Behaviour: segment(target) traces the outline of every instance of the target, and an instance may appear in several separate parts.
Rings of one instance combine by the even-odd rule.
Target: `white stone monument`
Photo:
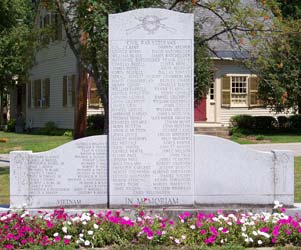
[[[287,205],[294,205],[294,160],[292,152],[284,151],[261,152],[249,149],[225,139],[209,136],[193,135],[193,15],[159,9],[142,9],[109,16],[109,69],[110,125],[109,146],[105,135],[85,138],[71,142],[48,152],[34,153],[24,151],[10,153],[10,177],[11,207],[19,207],[25,202],[29,208],[81,206],[79,207],[95,205],[103,207],[108,204],[112,207],[131,205],[143,202],[146,197],[149,205],[158,206],[245,204],[260,205],[272,204],[275,199]]]
[[[81,207],[93,205],[98,205],[107,206],[107,161],[108,149],[106,136],[93,136],[70,142],[55,149],[49,151],[38,153],[32,153],[31,151],[11,152],[10,157],[10,207],[21,207],[24,203],[28,207],[32,208],[51,207],[63,207],[76,206]]]
[[[110,172],[110,205],[130,205],[138,203],[147,197],[150,205],[164,206],[169,205],[192,205],[194,184],[193,177],[193,100],[194,30],[193,15],[176,12],[163,9],[141,9],[118,14],[109,15],[109,62],[110,134],[109,138]]]

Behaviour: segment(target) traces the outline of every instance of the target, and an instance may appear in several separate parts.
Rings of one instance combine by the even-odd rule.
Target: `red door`
[[[204,98],[201,100],[195,105],[194,110],[194,121],[197,122],[205,121],[207,120],[206,113],[206,98]]]

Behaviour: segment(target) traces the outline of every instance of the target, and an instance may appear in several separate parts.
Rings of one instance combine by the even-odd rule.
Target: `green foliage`
[[[95,135],[103,134],[104,129],[105,119],[104,115],[100,114],[98,114],[94,115],[88,116],[87,121],[87,126],[86,133],[88,136]]]
[[[301,115],[292,115],[294,116],[290,116],[288,119],[288,126],[289,128],[300,132],[301,130]]]
[[[253,123],[254,121],[252,116],[248,115],[238,115],[231,117],[230,122],[232,128],[238,128],[246,130],[251,130],[253,127]]]
[[[37,133],[38,134],[42,135],[59,136],[63,136],[61,135],[68,136],[72,136],[72,131],[58,128],[58,126],[52,121],[47,121],[49,122],[45,123],[44,127],[38,130]]]
[[[268,131],[275,130],[278,126],[277,120],[274,117],[270,116],[253,116],[253,128],[256,130],[264,131],[264,130]]]
[[[288,127],[288,117],[284,116],[279,116],[277,117],[279,129],[284,129]]]
[[[16,120],[15,119],[11,119],[7,122],[6,129],[5,128],[6,132],[15,132],[16,122]]]

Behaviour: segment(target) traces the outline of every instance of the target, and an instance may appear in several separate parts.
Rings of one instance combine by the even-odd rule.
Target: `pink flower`
[[[14,246],[10,244],[6,244],[8,245],[4,245],[4,249],[14,249]]]
[[[275,226],[272,232],[272,233],[276,238],[279,234],[279,229],[280,227],[279,226]]]
[[[223,232],[221,233],[227,233],[228,231],[228,229],[227,228],[223,228],[221,231]]]
[[[200,229],[200,234],[204,235],[205,233],[206,235],[206,230],[202,229],[201,231]]]
[[[285,233],[288,235],[292,234],[291,233],[291,231],[287,229],[286,228]]]
[[[274,244],[276,243],[276,238],[272,238],[271,242]]]
[[[210,227],[210,232],[211,230],[212,234],[216,236],[217,234],[218,236],[218,231],[214,228],[216,227]]]
[[[57,242],[61,240],[60,236],[56,236],[54,239],[55,242]]]
[[[47,226],[49,229],[53,228],[54,224],[51,222],[47,220],[46,222]]]
[[[204,240],[205,244],[208,244],[206,245],[214,243],[216,238],[215,236],[210,236],[209,238]]]
[[[21,239],[21,244],[26,244],[28,242],[26,241],[28,240],[24,239],[22,241]]]
[[[68,239],[64,239],[64,243],[65,245],[69,245],[70,244],[70,240]]]
[[[261,228],[260,231],[261,232],[267,233],[269,230],[269,228],[267,227],[263,227],[265,228]]]

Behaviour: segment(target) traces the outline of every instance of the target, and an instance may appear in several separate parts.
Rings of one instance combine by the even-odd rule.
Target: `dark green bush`
[[[238,129],[246,130],[250,130],[253,129],[254,125],[254,118],[252,116],[248,115],[237,115],[232,117],[231,117],[230,121],[231,125],[231,127]]]
[[[100,114],[96,114],[94,115],[88,116],[87,121],[87,135],[100,134],[102,134],[103,133],[105,120],[104,115]]]
[[[288,117],[284,116],[278,116],[277,118],[278,122],[278,126],[280,129],[284,129],[288,128]]]
[[[253,123],[254,129],[255,130],[266,131],[270,130],[274,130],[278,127],[278,123],[276,119],[274,117],[270,116],[255,116],[253,117],[254,125]]]
[[[51,121],[47,121],[49,122],[45,123],[44,127],[38,130],[37,133],[43,135],[60,136],[65,135],[63,134],[67,131],[64,129],[59,129],[55,123],[56,122]]]
[[[301,129],[301,116],[300,114],[298,115],[293,115],[288,118],[288,120],[289,128],[295,130],[300,131]]]
[[[6,129],[4,129],[8,132],[15,132],[16,122],[16,120],[15,119],[11,119],[7,122]]]

